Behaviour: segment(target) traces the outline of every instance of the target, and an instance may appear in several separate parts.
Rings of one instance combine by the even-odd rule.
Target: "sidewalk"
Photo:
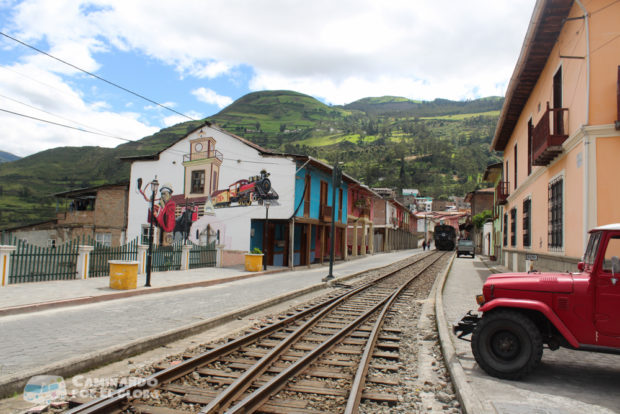
[[[613,355],[584,352],[562,349],[555,351],[544,349],[542,361],[535,371],[524,379],[519,381],[502,380],[489,376],[477,365],[471,351],[470,343],[456,338],[451,328],[468,310],[477,310],[475,295],[481,293],[483,283],[490,274],[505,272],[509,270],[491,262],[485,257],[467,258],[455,258],[444,286],[442,299],[445,323],[444,335],[440,335],[443,347],[448,350],[444,355],[448,363],[455,363],[458,372],[452,374],[457,390],[473,402],[470,412],[509,414],[520,413],[613,413],[620,412],[620,395],[617,391],[617,384],[620,377],[620,355]]]
[[[322,265],[300,266],[292,270],[286,267],[268,266],[267,271],[255,272],[246,272],[243,265],[233,267],[221,268],[212,267],[180,271],[153,272],[151,276],[151,287],[145,287],[146,274],[138,275],[137,289],[127,290],[117,290],[109,288],[109,277],[95,277],[84,280],[70,280],[14,284],[0,288],[0,317],[9,315],[32,312],[53,308],[80,305],[141,295],[204,287],[277,273],[285,272],[293,274],[319,269],[327,275],[329,261]],[[373,268],[380,267],[409,256],[422,249],[415,249],[357,257],[345,262],[339,261],[334,264],[333,276],[342,277]]]

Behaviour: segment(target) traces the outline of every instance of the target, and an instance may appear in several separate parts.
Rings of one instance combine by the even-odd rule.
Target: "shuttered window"
[[[561,249],[563,246],[563,178],[561,177],[550,182],[548,188],[548,195],[549,199],[548,206],[548,247],[551,249]]]

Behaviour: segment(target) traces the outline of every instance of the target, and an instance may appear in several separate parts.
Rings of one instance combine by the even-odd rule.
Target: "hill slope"
[[[366,98],[344,106],[328,106],[312,97],[292,91],[266,91],[248,94],[208,119],[223,128],[265,147],[291,153],[311,155],[329,162],[343,161],[347,173],[371,186],[407,188],[417,188],[427,195],[436,196],[461,195],[475,187],[486,165],[497,159],[488,149],[502,102],[502,98],[489,98],[466,102],[439,100],[431,102],[418,102],[396,97]],[[115,148],[83,147],[66,147],[47,150],[13,162],[0,164],[0,229],[53,218],[55,209],[54,193],[72,189],[122,181],[129,179],[129,164],[118,160],[123,156],[151,154],[164,148],[198,126],[204,121],[190,121],[173,126],[136,142],[122,144]]]
[[[0,151],[0,163],[15,161],[21,158],[8,152]]]

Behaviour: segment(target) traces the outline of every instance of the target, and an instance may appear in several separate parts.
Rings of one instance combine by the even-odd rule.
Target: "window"
[[[620,236],[612,236],[609,240],[606,248],[603,265],[603,271],[607,272],[611,272],[612,268],[612,257],[617,256],[615,257],[620,257]]]
[[[506,246],[507,246],[507,242],[508,226],[508,217],[507,213],[504,213],[504,224],[503,229],[504,227],[503,238],[503,245]]]
[[[518,185],[517,179],[518,175],[517,172],[517,155],[518,157],[517,150],[517,144],[515,144],[514,149],[514,189],[516,189]]]
[[[517,212],[516,208],[512,208],[510,212],[511,218],[511,246],[516,246],[516,241],[517,237],[516,232],[516,222]]]
[[[530,216],[531,208],[531,200],[532,199],[528,198],[523,201],[523,247],[531,247],[531,238],[530,234],[531,228]]]
[[[101,246],[110,247],[111,245],[111,233],[96,233],[95,236],[95,240],[96,244]]]
[[[198,170],[196,171],[192,171],[191,182],[191,193],[204,193],[205,175],[205,170]]]
[[[528,176],[531,175],[532,169],[532,151],[533,129],[533,125],[531,117],[528,122]]]
[[[601,237],[602,233],[600,232],[596,232],[591,234],[589,240],[585,255],[584,256],[584,263],[587,265],[592,266],[596,258]]]
[[[563,178],[561,177],[554,180],[549,183],[548,192],[549,203],[548,204],[548,247],[552,249],[561,249],[563,246]]]
[[[218,173],[217,171],[213,171],[212,176],[212,183],[210,191],[212,192],[218,189]]]
[[[144,245],[148,245],[149,243],[149,225],[143,225],[141,230],[141,244]]]

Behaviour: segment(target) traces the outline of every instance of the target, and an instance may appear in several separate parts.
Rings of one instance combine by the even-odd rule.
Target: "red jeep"
[[[505,379],[518,379],[529,373],[541,360],[544,343],[552,350],[562,347],[578,350],[620,354],[620,247],[620,224],[610,224],[590,230],[590,237],[583,261],[578,264],[578,273],[542,273],[538,272],[497,274],[489,276],[483,287],[483,294],[476,297],[482,317],[470,311],[453,329],[460,339],[472,333],[471,344],[473,355],[480,366],[490,375]]]

